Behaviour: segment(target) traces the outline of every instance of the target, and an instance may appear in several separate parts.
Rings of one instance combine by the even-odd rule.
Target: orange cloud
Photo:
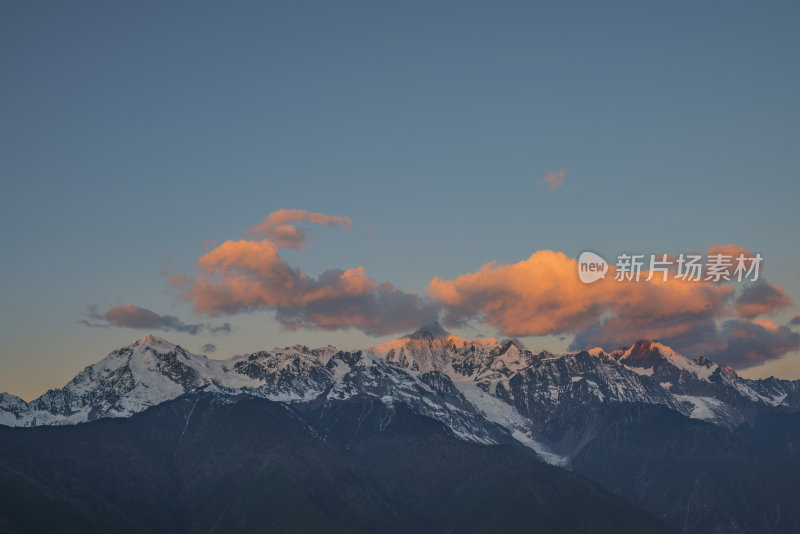
[[[710,255],[715,255],[719,254],[737,257],[742,254],[746,257],[753,257],[756,255],[745,248],[732,244],[714,244],[709,247],[707,254]]]
[[[752,267],[753,261],[748,261],[747,258],[755,258],[756,254],[742,247],[732,244],[715,244],[710,246],[707,253],[707,257],[719,255],[728,256],[732,258],[731,276],[737,265],[737,258],[742,254],[746,259],[743,263],[744,268],[748,270]],[[764,262],[763,259],[759,265],[759,273],[763,272]]]
[[[582,284],[577,275],[577,261],[559,252],[545,250],[536,252],[528,259],[512,265],[486,264],[475,273],[462,275],[452,280],[433,279],[428,288],[432,295],[445,306],[450,322],[478,316],[508,336],[521,336],[572,333],[586,329],[604,319],[618,318],[620,328],[637,332],[639,337],[655,332],[654,325],[659,324],[658,330],[677,332],[690,328],[693,321],[720,314],[725,302],[733,293],[733,287],[697,282],[686,282],[672,278],[663,283],[657,276],[647,283],[626,283],[613,281],[614,269],[612,265],[606,278],[592,284]]]
[[[300,249],[305,247],[307,243],[307,237],[304,230],[291,223],[310,223],[326,227],[341,226],[348,232],[352,230],[352,220],[347,217],[333,216],[296,209],[280,209],[267,216],[263,222],[248,229],[247,233],[263,235],[271,239],[280,248],[287,248]]]
[[[310,277],[298,269],[292,268],[279,255],[279,245],[266,239],[259,241],[227,241],[200,257],[196,263],[200,274],[194,278],[178,275],[171,277],[170,283],[181,290],[179,298],[184,301],[194,303],[194,312],[211,316],[218,316],[253,310],[274,310],[277,318],[286,328],[319,328],[328,330],[348,328],[358,328],[369,334],[381,335],[406,331],[433,320],[438,316],[438,307],[415,294],[401,291],[388,284],[379,284],[365,274],[363,267],[327,270],[317,278]]]
[[[276,308],[280,307],[299,308],[317,300],[359,297],[372,292],[377,284],[364,274],[363,267],[341,271],[326,271],[316,280],[289,266],[279,255],[278,246],[270,240],[254,241],[239,240],[225,242],[199,258],[197,265],[201,275],[188,282],[188,287],[180,294],[183,299],[194,303],[195,312],[214,316],[249,309]],[[187,284],[187,280],[179,277],[174,280],[175,285],[181,287]]]
[[[564,180],[565,172],[562,168],[559,172],[549,172],[541,179],[541,183],[548,184],[550,192],[552,192],[564,185]]]
[[[777,331],[780,327],[773,322],[765,319],[756,319],[751,322],[754,324],[761,326],[761,327],[771,331]]]
[[[445,310],[445,322],[452,324],[475,318],[496,327],[506,336],[526,336],[556,334],[570,334],[575,336],[571,346],[576,349],[600,346],[610,349],[618,348],[644,338],[661,339],[679,350],[702,351],[723,361],[744,367],[777,357],[800,345],[800,336],[765,320],[744,321],[730,317],[752,318],[790,305],[791,301],[781,288],[762,281],[745,286],[737,295],[735,285],[676,279],[673,271],[664,281],[659,274],[647,282],[620,282],[613,280],[617,270],[611,265],[605,279],[587,285],[579,281],[577,261],[559,252],[543,250],[518,263],[507,265],[492,262],[471,273],[447,280],[435,277],[427,288]],[[647,279],[647,272],[642,272],[641,280]],[[718,320],[725,320],[721,328]]]

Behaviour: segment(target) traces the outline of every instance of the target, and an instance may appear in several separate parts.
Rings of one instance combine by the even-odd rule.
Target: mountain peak
[[[509,339],[504,339],[500,342],[503,347],[507,347],[514,346],[519,349],[523,350],[527,348],[519,339],[515,338],[507,338]]]
[[[174,345],[167,340],[151,334],[149,334],[137,340],[129,346],[134,347],[150,347],[154,346],[165,345],[171,346]]]
[[[647,368],[651,367],[663,356],[667,356],[671,350],[654,340],[639,340],[621,354],[619,359],[623,361],[628,365],[633,365],[637,367],[643,367]]]
[[[410,339],[423,340],[430,340],[446,338],[451,335],[437,322],[433,322],[420,328],[409,336]]]
[[[659,344],[657,340],[651,339],[640,339],[634,343],[631,347],[634,350],[649,350],[656,349]]]
[[[673,374],[677,368],[679,373],[689,373],[701,380],[708,382],[711,375],[717,369],[718,365],[704,357],[693,359],[688,358],[669,347],[657,341],[648,341],[644,340],[637,342],[619,356],[618,361],[627,367],[651,370],[657,366],[662,367],[664,363],[673,371],[660,371],[662,378],[665,372]],[[675,383],[673,379],[667,381]],[[652,370],[648,374],[652,374]]]

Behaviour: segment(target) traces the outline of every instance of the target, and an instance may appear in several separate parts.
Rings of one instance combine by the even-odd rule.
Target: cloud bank
[[[660,340],[689,355],[703,354],[738,368],[749,367],[800,348],[800,334],[766,320],[762,317],[794,305],[782,288],[761,278],[758,282],[739,284],[679,280],[672,271],[663,280],[660,273],[648,282],[615,282],[613,265],[605,279],[586,285],[577,277],[577,261],[558,251],[542,250],[517,263],[505,265],[493,261],[472,272],[447,280],[435,276],[428,286],[428,297],[401,290],[388,283],[379,283],[365,273],[364,267],[330,268],[315,278],[288,264],[280,255],[283,248],[301,249],[309,243],[303,224],[352,229],[350,218],[298,210],[278,210],[246,232],[254,238],[224,241],[197,259],[197,276],[174,276],[169,283],[180,290],[178,299],[193,304],[195,313],[216,317],[261,310],[271,310],[284,329],[306,328],[328,330],[354,328],[375,336],[403,333],[439,318],[451,326],[475,321],[490,325],[507,337],[554,335],[571,336],[573,350],[602,346],[612,350],[644,338]],[[749,251],[735,245],[712,245],[707,254],[752,255]],[[555,188],[563,182],[563,171],[553,178]]]
[[[272,310],[286,329],[315,328],[326,330],[357,328],[371,335],[383,335],[403,332],[436,319],[439,305],[412,293],[404,292],[387,283],[379,283],[366,275],[363,267],[326,270],[316,279],[291,266],[279,255],[282,248],[302,248],[306,242],[305,232],[293,223],[307,223],[352,228],[351,219],[297,210],[280,210],[269,215],[262,224],[250,229],[247,233],[268,235],[273,239],[226,241],[200,257],[196,264],[200,274],[192,278],[181,276],[172,277],[170,283],[181,290],[179,299],[193,304],[196,313],[214,317],[258,310]]]
[[[606,278],[590,285],[583,284],[577,276],[577,261],[559,252],[546,250],[536,252],[526,260],[510,265],[488,263],[473,273],[468,273],[449,280],[434,278],[427,289],[443,306],[445,324],[456,325],[471,320],[478,320],[496,327],[502,335],[511,337],[559,334],[574,336],[571,348],[577,350],[598,346],[613,349],[628,345],[639,339],[660,339],[677,350],[692,354],[705,354],[720,362],[740,368],[749,367],[800,348],[800,336],[785,327],[770,328],[756,317],[784,309],[793,304],[781,287],[769,285],[765,280],[747,285],[737,292],[735,286],[705,282],[684,281],[668,275],[666,282],[656,275],[650,282],[626,283],[614,281],[615,270],[612,265]]]

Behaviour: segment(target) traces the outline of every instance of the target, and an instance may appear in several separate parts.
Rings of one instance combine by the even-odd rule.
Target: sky
[[[797,201],[800,193],[800,40],[797,3],[689,2],[553,2],[240,2],[75,2],[4,2],[0,8],[0,231],[4,246],[0,272],[0,389],[30,400],[70,378],[111,351],[151,332],[216,359],[294,343],[360,348],[399,336],[434,318],[462,337],[520,337],[532,350],[573,351],[595,342],[612,349],[636,337],[662,338],[692,356],[704,354],[734,366],[742,376],[800,378],[800,278]],[[588,249],[613,263],[619,255],[741,250],[764,257],[760,283],[615,283],[610,277],[588,286],[578,282],[575,258]]]

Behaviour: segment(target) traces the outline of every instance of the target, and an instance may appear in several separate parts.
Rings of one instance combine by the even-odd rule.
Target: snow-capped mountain
[[[51,390],[29,404],[10,394],[0,395],[0,423],[12,426],[29,426],[78,423],[106,417],[125,417],[197,389],[212,385],[227,390],[250,391],[269,400],[288,401],[308,400],[315,397],[331,385],[333,373],[324,366],[336,351],[331,347],[313,350],[298,346],[223,360],[215,360],[192,353],[159,337],[149,335],[113,352],[97,363],[87,367],[62,388]]]
[[[404,337],[359,351],[345,352],[330,346],[314,349],[298,345],[218,361],[197,355],[155,336],[148,336],[115,351],[97,363],[87,367],[63,388],[55,389],[28,403],[10,394],[0,394],[0,425],[27,426],[72,424],[108,417],[126,417],[194,390],[210,388],[223,394],[245,393],[275,401],[298,403],[336,403],[358,395],[375,397],[388,406],[400,402],[420,414],[443,422],[460,438],[481,443],[519,442],[535,450],[544,460],[561,465],[586,441],[594,411],[615,403],[637,403],[662,405],[692,418],[702,419],[730,428],[751,419],[759,410],[779,406],[800,407],[800,381],[742,379],[733,371],[704,358],[690,359],[655,341],[639,341],[628,349],[606,353],[601,348],[558,356],[547,352],[533,353],[514,340],[502,342],[492,339],[466,340],[448,333],[435,323]]]
[[[657,342],[640,341],[624,351],[617,351],[611,354],[624,366],[655,381],[683,405],[683,411],[694,418],[707,420],[727,426],[734,427],[750,418],[754,411],[763,406],[797,406],[797,382],[770,380],[771,387],[766,381],[741,379],[732,368],[721,366],[702,356],[692,360]]]

